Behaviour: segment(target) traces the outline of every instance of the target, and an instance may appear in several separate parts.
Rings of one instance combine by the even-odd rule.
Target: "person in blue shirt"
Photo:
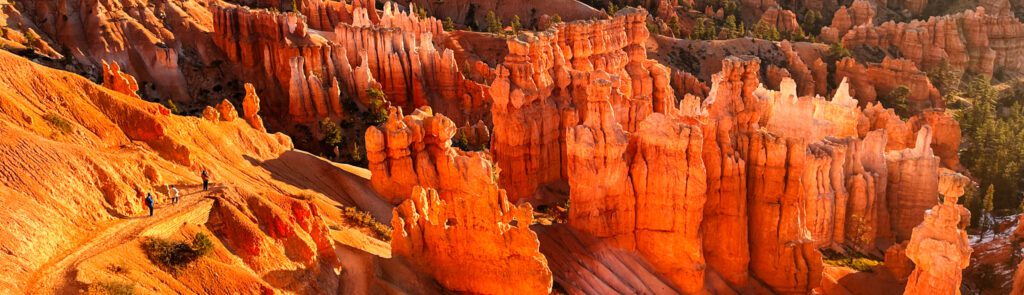
[[[151,194],[147,192],[146,198],[145,199],[145,203],[146,205],[149,209],[149,216],[153,216],[154,212],[154,200]]]

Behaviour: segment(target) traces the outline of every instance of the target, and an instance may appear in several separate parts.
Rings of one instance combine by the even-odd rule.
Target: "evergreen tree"
[[[1024,106],[1018,103],[1000,109],[996,90],[985,77],[975,77],[967,82],[961,91],[971,103],[956,115],[964,136],[961,148],[961,163],[969,170],[971,175],[982,187],[990,188],[992,192],[986,191],[986,199],[991,193],[991,200],[982,200],[982,207],[971,212],[977,214],[996,208],[1015,208],[1020,202],[1022,179],[1020,175],[1024,175],[1024,150],[1021,146],[1024,141]]]
[[[519,16],[515,14],[510,24],[512,31],[513,34],[518,34],[521,28],[521,21]]]
[[[822,16],[820,12],[816,10],[811,9],[806,12],[801,20],[800,25],[803,31],[812,35],[816,35],[820,34],[821,24],[822,20]]]
[[[883,106],[894,109],[895,113],[904,119],[906,119],[913,115],[909,109],[908,100],[910,94],[910,89],[906,86],[900,85],[881,98]]]
[[[503,25],[501,19],[497,17],[494,11],[489,11],[486,16],[487,28],[487,32],[494,33],[500,33],[503,29]]]
[[[699,18],[696,22],[693,30],[691,33],[690,39],[707,40],[714,40],[717,36],[717,30],[712,20],[705,18]]]
[[[380,89],[374,88],[367,89],[367,94],[370,100],[368,109],[369,109],[368,123],[372,125],[379,125],[387,121],[388,113],[388,108],[386,104],[386,95]]]
[[[774,25],[762,20],[757,23],[754,27],[752,33],[755,38],[757,38],[772,41],[781,41],[781,36],[778,30]]]
[[[728,38],[731,39],[740,38],[745,35],[744,28],[740,25],[737,24],[735,15],[728,15],[725,20],[724,28],[728,31]]]
[[[326,148],[327,149],[331,149],[342,144],[344,136],[341,128],[334,122],[328,118],[325,118],[319,122],[319,128],[324,137],[321,141]]]
[[[451,17],[445,17],[445,18],[443,22],[443,29],[446,31],[454,31],[455,29],[454,23]]]
[[[680,31],[681,29],[678,20],[679,19],[675,17],[671,17],[673,18],[670,18],[667,25],[668,25],[670,32],[672,37],[676,37],[680,35]]]
[[[983,201],[983,209],[986,214],[991,214],[994,209],[994,185],[990,184],[987,189]]]

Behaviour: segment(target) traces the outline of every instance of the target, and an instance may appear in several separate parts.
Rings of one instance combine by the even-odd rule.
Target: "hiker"
[[[203,181],[203,190],[206,191],[208,190],[209,178],[209,176],[206,169],[203,169],[201,175],[201,177]]]
[[[175,204],[177,204],[178,203],[180,199],[180,195],[179,191],[175,186],[171,186],[172,199],[172,203]]]
[[[146,196],[145,201],[146,206],[149,208],[149,216],[153,216],[154,212],[154,200],[151,194],[152,193],[147,192]]]

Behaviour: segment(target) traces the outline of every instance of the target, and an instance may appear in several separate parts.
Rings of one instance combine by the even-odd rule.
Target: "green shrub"
[[[450,18],[452,17],[445,17],[445,19],[443,21],[443,30],[446,31],[453,31],[455,30],[455,26],[453,20]]]
[[[388,115],[388,109],[386,103],[386,96],[382,90],[375,88],[370,88],[366,90],[370,100],[368,108],[369,110],[369,114],[367,121],[372,125],[380,125],[387,121]]]
[[[689,39],[708,40],[712,40],[716,38],[718,34],[717,31],[717,27],[712,20],[702,17],[695,21],[694,27],[690,33]]]
[[[894,109],[895,113],[905,120],[914,114],[912,112],[909,108],[908,101],[910,94],[910,89],[906,86],[900,85],[881,98],[882,103],[886,107]]]
[[[169,99],[167,99],[164,104],[171,113],[176,114],[181,114],[179,107],[175,104],[173,100]]]
[[[107,294],[114,295],[131,295],[135,294],[134,289],[134,284],[125,283],[117,282],[103,282],[99,284],[99,290]]]
[[[357,226],[358,227],[370,229],[376,238],[387,241],[391,241],[392,228],[379,222],[371,215],[354,207],[345,207],[341,213],[342,217],[348,224]]]
[[[752,33],[755,38],[767,40],[772,41],[781,41],[781,35],[777,28],[774,25],[762,20],[757,23],[752,30]]]
[[[73,129],[72,125],[69,121],[58,115],[53,113],[49,113],[42,116],[48,122],[55,128],[63,134],[70,133]]]
[[[824,263],[829,265],[838,266],[848,267],[862,272],[873,272],[873,268],[884,265],[884,262],[868,258],[860,257],[843,257],[845,258],[831,259],[824,259]]]
[[[830,61],[834,62],[843,59],[843,58],[852,56],[851,51],[844,47],[843,43],[834,43],[830,45],[829,50],[827,56]]]
[[[149,238],[143,242],[142,247],[148,258],[155,263],[172,271],[176,271],[199,259],[201,257],[210,253],[213,248],[213,244],[209,237],[203,233],[197,233],[194,238],[191,244],[183,242],[159,238]]]
[[[504,25],[502,23],[501,19],[497,17],[494,11],[489,11],[486,15],[487,28],[487,32],[494,33],[500,33],[503,29]]]

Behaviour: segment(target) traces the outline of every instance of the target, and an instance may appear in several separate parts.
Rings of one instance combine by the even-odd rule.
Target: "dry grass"
[[[63,134],[70,133],[73,129],[72,125],[69,121],[58,115],[52,113],[48,113],[43,116],[44,119]]]
[[[386,241],[390,241],[391,238],[392,228],[377,221],[369,214],[354,207],[345,207],[341,214],[343,219],[350,225],[370,229],[376,238]]]

